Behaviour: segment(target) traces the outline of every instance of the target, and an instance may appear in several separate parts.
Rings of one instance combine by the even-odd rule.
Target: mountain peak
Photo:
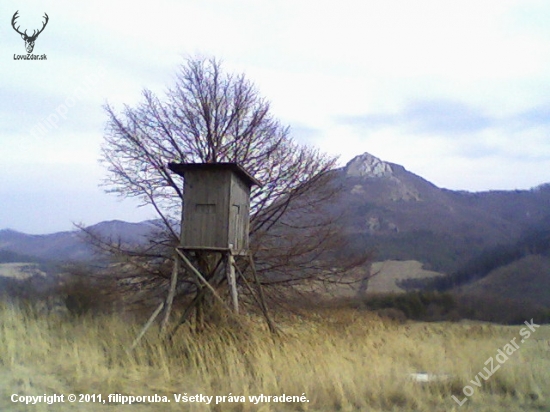
[[[364,153],[352,159],[345,167],[346,176],[351,177],[387,177],[393,175],[392,167],[387,163],[368,153]]]

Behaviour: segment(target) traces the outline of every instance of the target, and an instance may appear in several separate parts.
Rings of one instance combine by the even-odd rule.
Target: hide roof
[[[262,183],[256,179],[245,169],[237,163],[222,162],[218,163],[175,163],[173,162],[168,164],[169,169],[175,173],[184,177],[185,172],[189,171],[210,170],[229,170],[235,173],[250,186],[256,185],[261,187]]]

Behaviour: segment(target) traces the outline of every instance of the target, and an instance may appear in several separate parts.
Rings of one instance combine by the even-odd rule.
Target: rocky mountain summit
[[[355,157],[345,166],[344,170],[347,177],[386,177],[393,176],[393,171],[391,165],[368,153],[363,154]]]
[[[347,185],[352,182],[351,195],[366,196],[372,200],[397,201],[421,201],[421,190],[423,185],[432,186],[429,182],[407,171],[402,166],[383,161],[367,152],[352,159],[343,169],[341,179],[345,180]]]
[[[357,248],[375,250],[378,259],[418,260],[425,263],[427,268],[449,273],[485,249],[515,242],[527,231],[537,227],[550,215],[550,185],[542,185],[531,190],[472,192],[443,189],[408,171],[401,165],[386,162],[368,153],[353,158],[345,167],[336,171],[334,179],[342,189],[339,199],[334,204],[332,209],[336,215],[342,216],[342,226]]]

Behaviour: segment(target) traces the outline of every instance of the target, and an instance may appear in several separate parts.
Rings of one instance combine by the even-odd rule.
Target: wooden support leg
[[[163,308],[166,302],[162,301],[153,313],[136,338],[133,342],[130,348],[130,350],[132,350],[136,347],[139,342],[151,325]]]
[[[175,294],[179,269],[179,257],[175,254],[170,286],[169,292],[166,300],[165,311],[164,317],[162,321],[160,330],[161,334],[165,332],[169,319]]]
[[[202,301],[204,296],[209,289],[205,287],[200,287],[202,284],[197,277],[197,282],[199,285],[196,295],[190,303],[185,309],[183,313],[180,317],[176,325],[172,329],[168,335],[168,339],[171,341],[175,335],[180,326],[184,324],[190,316],[193,309],[200,311],[202,311],[201,306]],[[223,256],[217,263],[214,270],[215,276],[211,280],[212,283],[217,284],[221,279],[225,275],[223,271],[216,271],[223,260]],[[197,329],[198,330],[202,329],[199,326]]]
[[[226,257],[226,271],[227,281],[230,288],[231,295],[234,313],[239,314],[238,293],[236,280],[235,269],[235,263],[234,258],[231,252],[229,252]]]
[[[257,294],[252,288],[249,282],[239,269],[237,267],[237,271],[238,271],[240,275],[240,279],[242,279],[244,284],[246,288],[249,292],[258,306],[262,309],[262,313],[263,313],[262,304]]]
[[[260,306],[265,317],[269,328],[270,332],[277,335],[277,329],[270,316],[268,311],[266,302],[262,287],[257,274],[252,254],[248,254],[250,265],[257,288],[260,302]]]
[[[176,251],[182,259],[183,261],[188,267],[207,288],[212,292],[214,296],[222,305],[224,307],[232,313],[232,310],[224,301],[219,295],[216,291],[204,277],[193,265],[181,251],[177,250]]]
[[[171,341],[176,333],[180,326],[184,324],[190,315],[193,308],[196,308],[197,303],[203,296],[207,289],[203,287],[198,293],[193,300],[185,309],[178,322],[170,332],[168,335],[168,339]]]

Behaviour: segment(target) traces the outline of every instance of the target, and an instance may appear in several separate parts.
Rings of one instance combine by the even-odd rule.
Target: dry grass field
[[[46,276],[46,274],[39,269],[37,264],[31,263],[0,263],[0,277],[22,280],[28,279],[29,277],[36,276]]]
[[[279,314],[280,336],[272,338],[261,323],[249,318],[238,335],[230,330],[218,330],[196,335],[182,328],[172,343],[161,340],[153,329],[131,354],[126,351],[140,327],[113,316],[68,319],[54,316],[40,316],[0,304],[0,411],[11,411],[284,411],[550,411],[550,329],[548,325],[538,328],[527,338],[520,334],[522,326],[502,326],[480,323],[393,323],[368,313],[344,309],[317,311],[306,318]],[[169,403],[138,403],[129,405],[118,402],[94,403],[68,403],[67,394],[101,394],[104,401],[110,393],[128,396],[153,395],[165,396]],[[478,377],[488,361],[515,338],[519,347],[500,365],[495,359],[493,367],[501,367],[487,380]],[[65,403],[27,405],[10,401],[13,394],[28,396],[65,394]],[[249,402],[248,396],[273,395],[305,396],[309,402]],[[214,397],[211,404],[176,402],[175,394],[189,396],[199,394]],[[215,396],[246,396],[246,402],[226,402],[215,404]],[[468,384],[474,393],[468,399],[462,391]]]
[[[369,270],[371,274],[377,274],[368,281],[368,294],[391,293],[396,293],[407,292],[401,287],[398,282],[409,279],[428,279],[444,275],[441,273],[427,270],[423,268],[422,262],[411,260],[402,261],[392,260],[378,262],[373,262],[372,267],[366,269],[361,267],[354,269],[355,282],[349,284],[337,283],[333,284],[317,285],[304,288],[305,291],[314,290],[329,298],[348,298],[357,296],[361,283],[361,279],[367,274],[366,271]]]
[[[405,292],[404,289],[398,286],[399,281],[410,279],[421,279],[432,278],[438,276],[442,276],[442,274],[437,272],[424,269],[421,262],[413,260],[402,261],[390,260],[382,262],[377,262],[373,263],[371,271],[378,274],[369,281],[369,292],[376,293],[392,293]]]

